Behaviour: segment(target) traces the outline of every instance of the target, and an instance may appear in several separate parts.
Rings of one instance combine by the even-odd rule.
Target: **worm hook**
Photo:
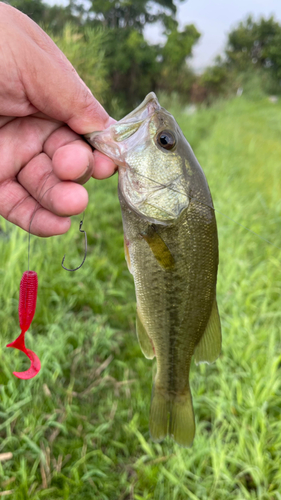
[[[76,271],[82,267],[86,259],[87,253],[87,236],[86,231],[82,229],[84,219],[84,215],[83,218],[80,222],[79,227],[79,231],[82,233],[84,233],[85,239],[85,248],[84,257],[80,265],[77,267],[73,269],[70,269],[64,266],[65,254],[64,256],[61,264],[64,269],[68,271],[72,272]]]

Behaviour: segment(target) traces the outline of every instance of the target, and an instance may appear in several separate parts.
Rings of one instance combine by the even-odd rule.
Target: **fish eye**
[[[158,134],[156,140],[159,146],[164,149],[169,150],[173,149],[176,144],[176,139],[174,135],[171,131],[167,130],[164,130],[159,133]]]

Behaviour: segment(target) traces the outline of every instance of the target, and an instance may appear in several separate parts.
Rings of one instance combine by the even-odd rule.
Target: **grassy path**
[[[17,313],[19,280],[27,265],[27,236],[2,220],[0,237],[1,259],[0,322],[1,326],[0,367],[0,491],[13,500],[91,500],[149,500],[216,500],[281,499],[281,262],[281,105],[265,101],[253,102],[240,98],[191,115],[177,114],[177,118],[207,175],[216,208],[220,242],[220,263],[218,283],[218,301],[223,325],[223,354],[213,366],[192,367],[191,381],[197,425],[196,439],[192,448],[185,450],[168,441],[155,445],[149,440],[148,419],[152,378],[155,366],[144,358],[137,343],[134,330],[135,310],[133,282],[124,261],[122,226],[116,191],[117,178],[89,183],[90,205],[86,212],[84,226],[87,231],[89,244],[88,256],[84,267],[76,273],[66,273],[60,266],[62,256],[66,253],[66,266],[73,267],[80,263],[84,240],[78,229],[78,217],[68,235],[47,240],[32,239],[31,267],[39,273],[38,306],[31,330],[27,335],[27,344],[41,359],[42,369],[38,378],[22,382],[12,375],[13,370],[24,370],[25,356],[4,346],[19,334]],[[250,228],[276,245],[271,246],[225,217],[221,213]],[[1,461],[1,453],[12,453],[11,459]]]

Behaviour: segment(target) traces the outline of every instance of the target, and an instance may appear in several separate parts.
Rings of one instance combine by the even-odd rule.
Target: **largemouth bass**
[[[195,422],[189,382],[189,374],[192,356],[197,364],[201,362],[211,363],[219,356],[221,349],[221,332],[219,315],[216,300],[216,286],[218,263],[218,242],[216,222],[211,195],[205,176],[190,146],[172,115],[161,107],[154,93],[150,93],[139,107],[124,118],[104,131],[87,135],[87,140],[97,149],[110,157],[118,165],[119,177],[118,191],[123,221],[126,259],[128,267],[134,278],[137,304],[137,334],[140,346],[147,359],[157,358],[157,372],[153,388],[150,413],[150,433],[153,440],[160,441],[168,434],[181,446],[191,446],[195,433]]]

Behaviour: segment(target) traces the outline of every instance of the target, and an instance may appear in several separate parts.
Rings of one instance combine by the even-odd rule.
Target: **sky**
[[[222,53],[227,39],[227,33],[241,21],[251,14],[256,18],[261,16],[268,17],[273,14],[277,21],[281,23],[281,0],[189,0],[182,3],[177,1],[178,12],[177,17],[181,27],[187,24],[194,24],[201,34],[201,38],[195,47],[193,53],[193,57],[190,61],[193,68],[199,72],[212,63],[215,56]],[[146,28],[146,37],[152,41],[161,41],[161,33],[159,28],[155,27]]]

